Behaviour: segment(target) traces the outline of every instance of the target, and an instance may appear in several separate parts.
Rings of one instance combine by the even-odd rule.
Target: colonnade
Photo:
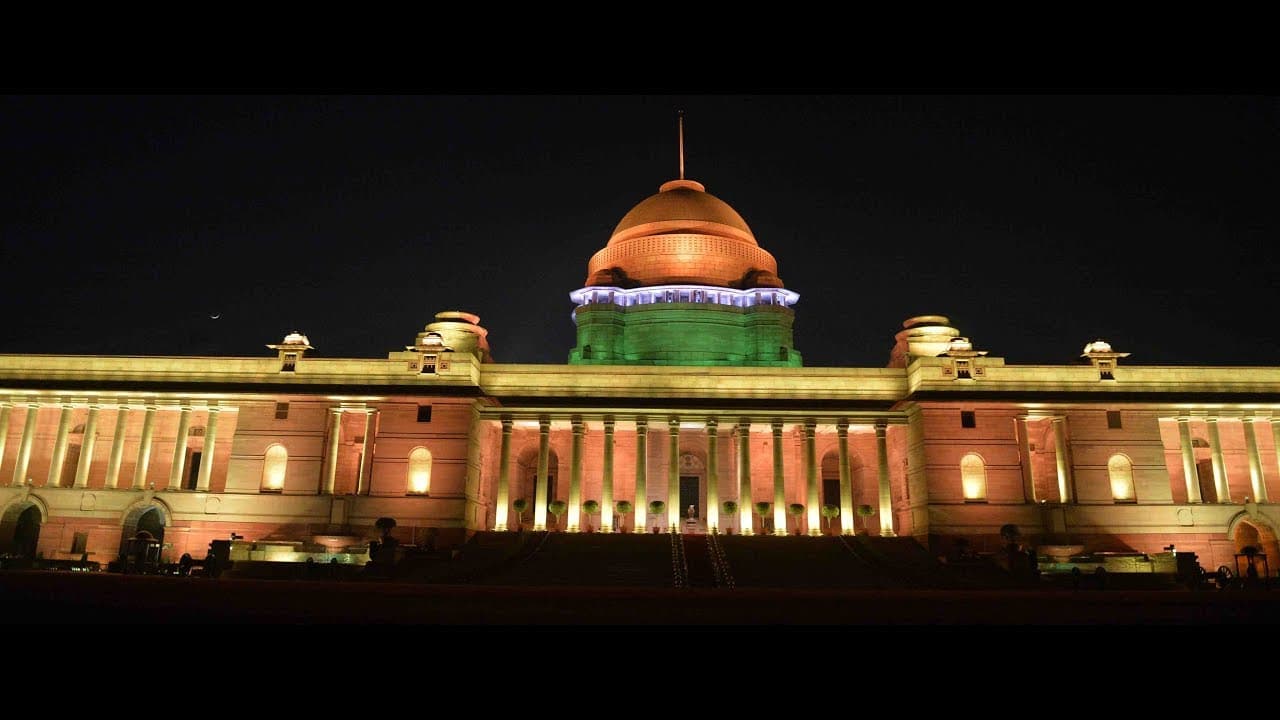
[[[641,415],[626,417],[607,416],[603,419],[601,479],[601,532],[613,532],[616,528],[614,509],[616,501],[628,499],[616,497],[614,478],[615,425],[619,419],[634,422],[636,428],[635,489],[633,498],[634,532],[645,533],[648,519],[648,440],[651,418]],[[584,438],[589,429],[581,417],[555,418],[545,415],[537,418],[539,437],[534,499],[534,529],[546,529],[550,437],[553,420],[568,419],[572,433],[566,530],[579,531]],[[762,421],[738,417],[730,432],[737,443],[736,499],[740,515],[739,526],[743,534],[752,534],[751,450],[750,443],[752,423]],[[801,425],[807,521],[810,535],[821,535],[819,467],[816,451],[816,433],[819,422],[814,417],[793,421]],[[667,475],[666,526],[680,528],[679,469],[681,428],[688,428],[691,419],[673,416],[664,418],[667,431]],[[713,530],[720,526],[719,461],[720,419],[712,417],[697,420],[705,433],[707,452],[707,528]],[[768,421],[772,437],[772,501],[774,534],[786,534],[786,512],[783,443],[784,420],[771,417]],[[495,518],[495,530],[509,530],[511,444],[515,421],[509,416],[502,416]],[[893,516],[887,448],[887,423],[875,421],[878,499],[882,535],[893,536]],[[844,418],[822,423],[835,425],[840,476],[840,514],[845,534],[853,533],[853,507],[848,444],[849,423]]]

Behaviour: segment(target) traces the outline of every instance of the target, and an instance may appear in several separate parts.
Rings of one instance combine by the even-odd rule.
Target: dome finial
[[[685,179],[684,158],[683,125],[684,110],[678,110],[678,138],[679,160],[679,177],[681,180]]]

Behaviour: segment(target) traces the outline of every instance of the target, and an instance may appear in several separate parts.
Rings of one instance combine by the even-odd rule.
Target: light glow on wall
[[[1130,501],[1135,499],[1135,493],[1131,461],[1125,455],[1117,454],[1111,457],[1108,462],[1108,470],[1114,499],[1118,501]]]
[[[984,500],[986,496],[986,480],[985,465],[981,457],[973,452],[962,457],[960,465],[961,469],[963,496],[966,501]]]
[[[262,481],[262,490],[277,492],[282,490],[284,486],[288,456],[287,451],[283,445],[274,444],[266,449]]]
[[[424,447],[418,447],[410,451],[408,465],[408,492],[412,494],[427,494],[429,490],[432,459],[430,452]]]

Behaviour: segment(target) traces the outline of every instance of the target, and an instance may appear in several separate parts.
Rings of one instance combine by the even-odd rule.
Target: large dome
[[[702,183],[681,179],[663,183],[658,193],[647,198],[630,210],[617,225],[606,247],[595,254],[589,262],[586,286],[613,286],[630,287],[686,283],[740,288],[784,286],[778,277],[775,259],[760,247],[744,219],[725,202],[706,192]]]

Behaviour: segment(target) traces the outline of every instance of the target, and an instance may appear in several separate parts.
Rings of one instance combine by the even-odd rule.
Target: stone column
[[[369,476],[372,466],[372,454],[374,450],[376,430],[376,417],[377,410],[370,408],[364,412],[365,417],[362,446],[356,482],[356,495],[367,495],[372,481]]]
[[[887,451],[887,426],[883,423],[877,423],[875,427],[877,458],[877,465],[879,492],[879,511],[882,536],[890,537],[895,536],[893,525],[893,513]]]
[[[582,457],[584,436],[586,429],[585,423],[579,418],[574,418],[572,422],[572,430],[570,480],[567,514],[567,532],[580,532],[582,468]]]
[[[668,465],[667,523],[673,533],[679,531],[681,514],[679,490],[679,441],[680,423],[679,418],[669,418],[668,425],[669,440]]]
[[[1199,487],[1198,477],[1189,425],[1190,417],[1177,417],[1184,474],[1186,484],[1188,503],[1202,503]]]
[[[1211,458],[1217,502],[1230,503],[1230,494],[1225,464],[1220,443],[1217,417],[1206,417],[1208,439],[1210,446]]]
[[[1052,424],[1055,442],[1055,455],[1060,503],[1070,503],[1074,501],[1071,473],[1065,430],[1065,417],[1061,416],[1052,417]]]
[[[112,489],[117,488],[119,471],[121,466],[126,435],[129,410],[128,406],[122,406],[118,410],[111,448],[103,488]]]
[[[783,449],[782,437],[783,431],[783,424],[779,419],[771,422],[772,438],[773,479],[774,491],[773,505],[774,535],[786,536],[786,504],[784,482]]]
[[[513,430],[513,421],[509,418],[503,417],[501,421],[501,436],[498,484],[495,513],[495,531],[508,531],[509,502],[510,504],[509,473],[511,442]]]
[[[142,489],[146,487],[146,479],[148,474],[154,428],[158,409],[154,407],[146,407],[145,410],[143,427],[141,432],[139,448],[132,487],[136,489]]]
[[[804,448],[806,468],[807,496],[807,512],[808,534],[813,536],[822,535],[820,494],[818,484],[818,471],[816,455],[816,426],[813,420],[805,421],[804,430]]]
[[[67,450],[70,425],[73,409],[70,405],[62,405],[61,412],[47,480],[46,486],[59,487]]]
[[[1246,417],[1241,420],[1244,433],[1249,466],[1253,502],[1265,502],[1265,490],[1264,475],[1261,460],[1258,449],[1256,434],[1256,429],[1253,418]]]
[[[90,406],[87,417],[82,441],[81,452],[74,481],[74,488],[87,488],[92,464],[96,440],[99,406]]]
[[[11,403],[5,402],[0,404],[0,465],[3,464],[8,429],[9,427],[12,407]]]
[[[842,534],[851,535],[855,533],[856,516],[854,512],[849,464],[848,447],[848,424],[842,419],[837,425],[839,476],[840,485],[841,529]]]
[[[612,532],[614,528],[613,515],[613,471],[614,449],[614,420],[611,416],[604,419],[603,455],[602,474],[601,511],[601,524],[600,531],[606,533]]]
[[[718,424],[716,418],[710,418],[706,421],[707,443],[707,463],[706,468],[707,480],[707,531],[713,533],[718,532],[719,514],[718,473]]]
[[[551,427],[550,418],[544,417],[539,419],[539,450],[535,489],[534,530],[539,531],[546,530],[546,521],[548,509],[548,488],[549,444],[549,438]]]
[[[27,479],[27,475],[34,439],[39,406],[33,403],[28,406],[18,453],[16,459],[12,485],[17,486],[24,485]]]
[[[636,467],[634,512],[635,516],[635,523],[634,532],[641,533],[646,532],[647,516],[647,418],[639,416],[636,420]]]
[[[1037,501],[1034,484],[1033,461],[1030,446],[1027,417],[1016,417],[1015,422],[1015,431],[1019,446],[1020,466],[1023,488],[1024,502],[1033,503]]]
[[[750,421],[744,417],[737,426],[738,440],[738,461],[737,465],[738,475],[739,499],[740,532],[744,535],[753,535],[753,501],[751,483],[750,456]]]
[[[324,472],[321,481],[320,494],[333,495],[336,485],[337,464],[340,446],[342,411],[336,408],[329,408],[329,415],[330,420],[328,434],[326,441],[325,454],[326,458]]]
[[[180,410],[179,423],[175,440],[174,454],[168,484],[168,489],[178,489],[182,487],[182,478],[186,460],[187,446],[192,408],[183,406]]]
[[[201,460],[198,472],[196,491],[208,492],[210,488],[216,446],[217,424],[220,413],[220,408],[211,406],[208,410],[203,444],[201,454]]]

